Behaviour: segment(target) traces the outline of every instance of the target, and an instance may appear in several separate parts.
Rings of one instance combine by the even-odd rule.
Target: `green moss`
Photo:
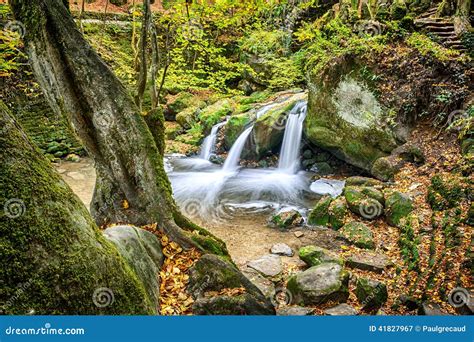
[[[333,199],[329,196],[325,196],[320,199],[311,212],[308,217],[308,223],[312,225],[316,225],[325,226],[329,224],[330,218],[329,211],[329,207]]]
[[[387,218],[388,223],[395,226],[398,226],[403,218],[407,217],[414,209],[413,202],[408,196],[402,193],[395,191],[387,196],[385,213]]]
[[[4,280],[0,297],[0,303],[8,303],[4,308],[4,314],[25,314],[32,310],[37,314],[149,314],[157,312],[146,295],[143,286],[112,244],[106,241],[81,202],[72,192],[57,173],[53,171],[50,164],[28,140],[20,132],[20,128],[5,114],[6,108],[1,104],[0,122],[2,127],[11,127],[0,136],[0,159],[3,161],[0,166],[0,202],[2,207],[14,199],[19,206],[21,215],[17,217],[7,216],[6,210],[0,213],[0,245],[7,248],[0,248],[0,260],[4,266],[0,270],[0,278]],[[101,309],[93,304],[92,298],[95,289],[105,287],[113,290],[115,301],[110,305]],[[21,286],[27,286],[27,291],[20,291]]]
[[[381,282],[364,278],[358,278],[356,282],[356,288],[355,293],[359,301],[364,308],[372,309],[376,309],[381,307],[387,301],[388,297],[388,293],[387,288],[385,284]]]
[[[332,228],[336,230],[337,230],[343,226],[348,207],[347,206],[345,199],[342,197],[340,197],[333,201],[329,207],[329,213],[330,217],[329,222]]]
[[[301,247],[299,250],[299,258],[305,262],[309,266],[316,266],[324,262],[333,262],[337,263],[341,265],[343,264],[342,258],[341,258],[335,253],[326,249],[316,246],[308,245],[310,246]]]
[[[452,208],[458,205],[461,200],[466,197],[465,193],[459,179],[454,175],[446,175],[442,177],[441,175],[435,175],[431,181],[431,185],[428,190],[428,201],[434,210],[443,210],[447,209]]]
[[[375,246],[372,233],[369,227],[362,223],[358,222],[350,222],[343,226],[339,231],[344,238],[358,247],[362,248],[371,249],[375,249]]]
[[[246,125],[250,123],[250,117],[247,113],[242,113],[244,114],[232,115],[225,126],[225,145],[227,149],[230,149],[244,129]]]

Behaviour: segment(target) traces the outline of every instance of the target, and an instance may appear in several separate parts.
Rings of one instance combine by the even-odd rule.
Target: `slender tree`
[[[225,244],[184,217],[175,204],[170,184],[163,167],[163,126],[152,135],[143,117],[126,89],[91,47],[77,28],[72,17],[61,0],[9,0],[15,18],[23,23],[26,29],[25,46],[35,75],[51,106],[56,113],[66,116],[95,162],[97,177],[91,211],[98,225],[116,222],[127,222],[139,225],[155,222],[173,239],[185,247],[196,245],[203,249],[209,249],[216,253],[227,255]],[[155,120],[163,121],[163,115],[157,112]]]

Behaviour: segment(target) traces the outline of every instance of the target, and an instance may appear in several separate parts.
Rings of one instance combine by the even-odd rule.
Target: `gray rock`
[[[354,308],[346,303],[342,303],[334,307],[324,310],[325,315],[336,316],[342,316],[357,315],[358,311]]]
[[[264,295],[266,297],[272,299],[275,293],[275,287],[272,281],[262,276],[260,273],[253,269],[247,267],[247,269],[243,270],[242,273],[261,291]]]
[[[257,259],[253,260],[248,263],[248,267],[252,268],[259,272],[265,276],[272,277],[276,276],[282,272],[282,266],[280,257],[276,255],[269,254],[261,257]]]
[[[239,271],[235,266],[225,259],[216,255],[206,254],[200,258],[198,262],[190,269],[190,276],[188,290],[196,300],[193,306],[193,310],[195,314],[203,314],[207,315],[212,314],[232,315],[249,314],[262,314],[271,315],[275,314],[275,310],[269,299],[267,299],[257,287]],[[220,291],[223,289],[236,288],[245,287],[245,293],[234,297],[223,295],[211,297],[206,297],[205,294],[212,291]]]
[[[349,273],[343,269],[341,265],[334,263],[324,263],[320,265],[312,267],[305,271],[297,274],[289,279],[287,286],[288,290],[292,293],[294,301],[299,304],[318,304],[330,301],[341,302],[345,302],[349,295],[348,289]]]
[[[277,315],[282,316],[303,316],[310,315],[315,311],[313,310],[315,309],[298,306],[284,306],[277,309]]]
[[[278,243],[274,245],[271,248],[270,252],[273,254],[285,256],[289,256],[290,257],[294,255],[294,253],[292,249],[287,245],[283,243]]]
[[[365,251],[360,251],[349,256],[346,261],[346,265],[352,268],[356,268],[361,270],[365,270],[374,272],[381,273],[388,267],[392,265],[392,262],[388,258],[388,257],[382,254]]]
[[[159,302],[159,281],[158,275],[163,263],[163,255],[161,249],[161,245],[157,237],[151,233],[142,229],[132,226],[117,226],[108,228],[104,232],[104,236],[117,247],[118,251],[128,263],[143,285],[149,297],[152,301],[154,305],[158,306]]]
[[[299,248],[299,258],[306,263],[309,267],[320,265],[318,264],[326,263],[330,262],[335,263],[342,265],[342,260],[337,253],[318,246],[309,245]]]

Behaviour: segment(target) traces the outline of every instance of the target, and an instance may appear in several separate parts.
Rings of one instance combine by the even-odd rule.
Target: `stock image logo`
[[[278,307],[286,305],[291,305],[293,301],[293,296],[291,292],[288,289],[284,288],[277,288],[271,298],[271,303],[276,307]]]
[[[9,199],[4,205],[4,212],[7,217],[13,219],[18,218],[24,214],[26,210],[26,207],[23,201],[19,199],[15,198],[11,199]]]
[[[456,308],[462,307],[462,306],[471,304],[470,303],[470,299],[471,297],[469,292],[467,289],[460,287],[455,287],[448,295],[448,300],[449,304]]]
[[[95,305],[100,308],[104,308],[113,304],[114,302],[114,295],[113,291],[109,288],[104,287],[100,287],[95,290],[93,294],[92,298],[94,305]]]
[[[371,220],[381,215],[383,211],[383,208],[379,201],[373,199],[362,200],[359,206],[359,212],[361,216],[367,219]]]
[[[383,33],[383,26],[379,23],[376,21],[360,21],[360,22],[356,24],[356,28],[359,34],[359,36],[366,36],[364,35],[374,36],[379,35]]]
[[[14,20],[12,21],[7,22],[7,23],[3,28],[3,29],[8,36],[18,35],[21,39],[22,38],[24,37],[26,33],[26,29],[22,22]]]

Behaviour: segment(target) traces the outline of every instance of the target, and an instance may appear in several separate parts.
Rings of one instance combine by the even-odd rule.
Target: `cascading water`
[[[219,128],[225,125],[226,121],[224,121],[213,126],[210,133],[204,140],[201,148],[200,157],[202,159],[209,160],[214,148]]]
[[[280,156],[278,168],[279,171],[284,173],[293,174],[297,172],[299,168],[299,153],[301,142],[303,127],[303,123],[306,117],[307,105],[307,101],[301,101],[296,104],[288,115]]]
[[[223,166],[223,171],[227,172],[231,172],[237,170],[239,163],[241,154],[248,137],[253,129],[253,125],[245,130],[238,138],[233,145]]]

